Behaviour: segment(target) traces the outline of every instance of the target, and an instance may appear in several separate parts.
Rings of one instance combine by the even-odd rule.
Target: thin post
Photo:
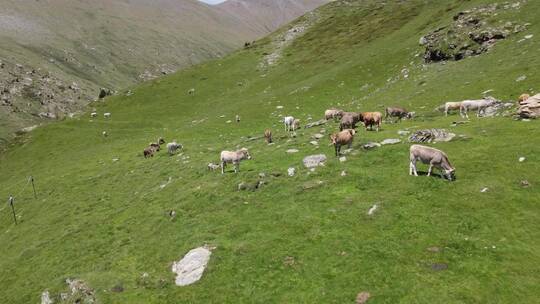
[[[17,221],[14,207],[14,199],[12,195],[10,195],[9,200],[9,202],[11,206],[12,211],[15,224],[16,225],[17,225]]]
[[[30,180],[32,184],[34,196],[36,200],[37,198],[37,196],[34,183],[34,179],[33,176],[30,176]]]

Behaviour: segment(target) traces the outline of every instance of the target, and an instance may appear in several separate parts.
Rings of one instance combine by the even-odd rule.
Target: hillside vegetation
[[[485,91],[501,100],[514,101],[521,93],[538,91],[539,1],[529,1],[505,8],[504,3],[492,17],[529,26],[497,42],[488,52],[460,60],[425,64],[419,38],[450,23],[457,13],[495,2],[479,0],[424,1],[341,0],[330,3],[256,43],[254,47],[131,88],[92,105],[100,115],[92,119],[89,113],[37,129],[18,138],[0,158],[0,199],[14,195],[18,225],[14,225],[9,204],[0,208],[0,303],[35,303],[46,289],[54,297],[67,290],[66,278],[83,280],[94,291],[99,303],[354,303],[358,292],[370,292],[370,303],[535,303],[539,296],[539,232],[540,159],[538,153],[538,121],[520,121],[508,116],[477,118],[473,113],[470,122],[451,127],[453,121],[463,120],[454,114],[447,117],[433,110],[443,102],[480,98]],[[352,111],[383,111],[389,105],[401,105],[416,112],[416,119],[383,124],[381,132],[359,130],[352,150],[341,163],[329,145],[328,135],[338,129],[337,123],[297,131],[296,138],[284,133],[281,116],[294,115],[304,123],[322,118],[325,109],[335,106]],[[362,144],[398,137],[397,131],[442,127],[462,136],[450,142],[434,144],[446,152],[456,169],[457,181],[451,182],[435,177],[408,176],[409,144],[405,142],[364,151]],[[175,286],[171,265],[193,248],[205,245],[216,247],[200,282],[184,287]],[[220,151],[246,147],[254,158],[241,164],[239,174],[207,171],[206,164],[218,161]],[[145,160],[141,151],[160,136],[183,143],[184,149],[173,157],[162,151]],[[310,171],[302,166],[304,156],[321,153],[327,156],[326,166]],[[261,135],[267,127],[274,131],[275,145],[248,138]],[[238,191],[239,183],[254,183],[261,179],[265,182],[259,189]],[[32,174],[36,180],[37,200],[27,179]],[[325,137],[313,146],[313,134],[324,131]],[[263,64],[279,48],[274,64]],[[287,168],[296,167],[296,176],[288,177]],[[375,203],[379,207],[373,215],[366,214]],[[285,153],[289,149],[299,149],[298,153]]]

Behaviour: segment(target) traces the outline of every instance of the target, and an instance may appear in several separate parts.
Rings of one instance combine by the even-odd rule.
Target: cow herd
[[[383,119],[382,112],[347,112],[340,109],[332,108],[324,111],[324,120],[339,122],[339,132],[333,133],[329,136],[331,144],[334,148],[335,155],[340,156],[343,145],[351,148],[355,136],[357,124],[361,123],[367,131],[380,130]],[[450,180],[455,180],[455,169],[451,164],[447,156],[443,151],[430,147],[415,144],[410,147],[409,160],[409,175],[418,176],[416,163],[419,161],[430,166],[427,173],[429,177],[434,169],[440,169],[441,177]],[[477,116],[483,114],[486,109],[498,102],[491,97],[478,100],[467,100],[459,102],[445,102],[444,107],[444,112],[446,116],[453,110],[459,110],[461,116],[468,118],[468,111],[477,111]],[[234,151],[222,151],[220,155],[220,164],[209,163],[208,169],[213,170],[220,168],[223,175],[227,164],[233,164],[235,173],[239,172],[240,161],[252,159],[248,149],[244,148]],[[395,123],[405,119],[413,119],[416,112],[411,112],[401,107],[386,107],[384,119]],[[286,132],[294,132],[300,128],[300,120],[292,116],[285,116],[282,121]],[[165,142],[162,137],[156,142],[150,143],[148,147],[144,149],[143,154],[145,158],[152,157]],[[167,144],[168,155],[173,155],[177,150],[182,149],[182,145],[174,141]],[[265,129],[263,137],[267,144],[273,143],[272,133],[271,129]],[[529,94],[522,94],[518,100],[524,100],[528,98]],[[238,114],[235,121],[240,122]]]

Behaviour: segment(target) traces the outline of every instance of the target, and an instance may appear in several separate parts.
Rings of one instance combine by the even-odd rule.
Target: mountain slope
[[[531,25],[525,30],[496,43],[487,53],[457,61],[424,64],[419,38],[454,21],[453,16],[491,1],[353,1],[335,1],[258,42],[250,48],[129,89],[94,106],[100,116],[93,118],[88,114],[34,130],[19,138],[0,159],[0,198],[14,194],[18,226],[14,226],[9,205],[0,206],[0,297],[5,303],[33,303],[45,289],[55,296],[67,290],[65,278],[85,280],[101,303],[353,303],[358,292],[369,291],[372,303],[532,303],[538,298],[539,221],[540,160],[537,152],[539,121],[517,121],[509,117],[471,118],[469,122],[452,127],[452,122],[463,120],[455,115],[445,116],[432,110],[444,102],[480,97],[484,90],[503,100],[515,100],[519,94],[538,90],[538,12],[540,3],[529,1],[516,8],[500,8],[492,17],[504,24],[509,21]],[[395,124],[384,123],[381,132],[359,130],[352,150],[341,163],[328,145],[328,134],[339,129],[334,121],[319,127],[299,130],[294,138],[284,132],[280,118],[285,115],[297,116],[303,123],[320,118],[325,109],[335,106],[352,111],[381,111],[384,105],[401,105],[417,112],[416,119]],[[456,168],[457,180],[451,183],[435,177],[408,176],[408,144],[402,143],[364,151],[362,144],[398,137],[397,131],[427,128],[446,128],[464,137],[434,146],[445,151]],[[208,267],[198,283],[184,287],[175,286],[171,266],[192,248],[205,245],[215,246]],[[254,158],[241,164],[239,174],[208,171],[205,165],[218,160],[220,150],[248,147]],[[162,151],[150,159],[143,159],[142,150],[160,136],[183,143],[185,149],[173,157]],[[327,156],[326,166],[310,171],[301,165],[304,156],[321,153]],[[275,144],[268,145],[258,138],[267,127],[273,129]],[[265,183],[260,188],[239,192],[239,183],[254,184],[261,178]],[[260,65],[279,48],[281,56],[271,65]],[[26,178],[35,176],[37,200]],[[325,134],[317,146],[310,143],[316,133]],[[286,176],[289,167],[297,168],[295,177]],[[373,216],[366,214],[375,203],[379,207]],[[242,121],[228,123],[238,114]],[[104,111],[112,114],[110,119],[103,118]],[[299,149],[298,153],[285,153],[289,149]],[[282,37],[292,37],[284,46]]]
[[[271,2],[263,0],[229,0],[218,5],[217,7],[227,13],[233,16],[246,24],[249,28],[253,29],[262,34],[270,32],[284,24],[304,14],[305,12],[310,11],[330,1],[328,0],[276,0]]]
[[[260,22],[253,19],[248,23],[230,14],[240,14],[248,16],[259,12],[230,9],[226,12],[194,0],[161,0],[149,2],[140,0],[88,1],[47,0],[43,1],[25,1],[5,0],[0,15],[0,60],[2,64],[0,71],[1,100],[0,115],[1,120],[0,137],[9,140],[11,132],[40,121],[39,116],[47,118],[59,118],[82,109],[88,102],[97,98],[100,87],[118,90],[139,81],[150,79],[205,60],[222,56],[243,45],[244,41],[249,41],[268,33],[305,11],[309,6],[295,6],[294,11],[283,13],[283,9],[290,10],[289,6],[282,7],[271,0],[264,6],[274,13]]]

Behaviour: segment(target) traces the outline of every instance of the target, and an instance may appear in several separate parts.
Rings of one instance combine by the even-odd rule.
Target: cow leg
[[[416,159],[412,159],[414,160],[411,160],[410,165],[410,175],[418,176],[416,165]]]
[[[336,157],[339,156],[339,149],[337,144],[333,146],[335,147],[335,153]]]
[[[430,163],[428,170],[427,176],[431,176],[431,173],[433,168],[433,164]]]
[[[221,169],[222,174],[224,174],[224,170],[226,165],[225,166],[225,162],[221,161],[223,162],[220,163]]]

